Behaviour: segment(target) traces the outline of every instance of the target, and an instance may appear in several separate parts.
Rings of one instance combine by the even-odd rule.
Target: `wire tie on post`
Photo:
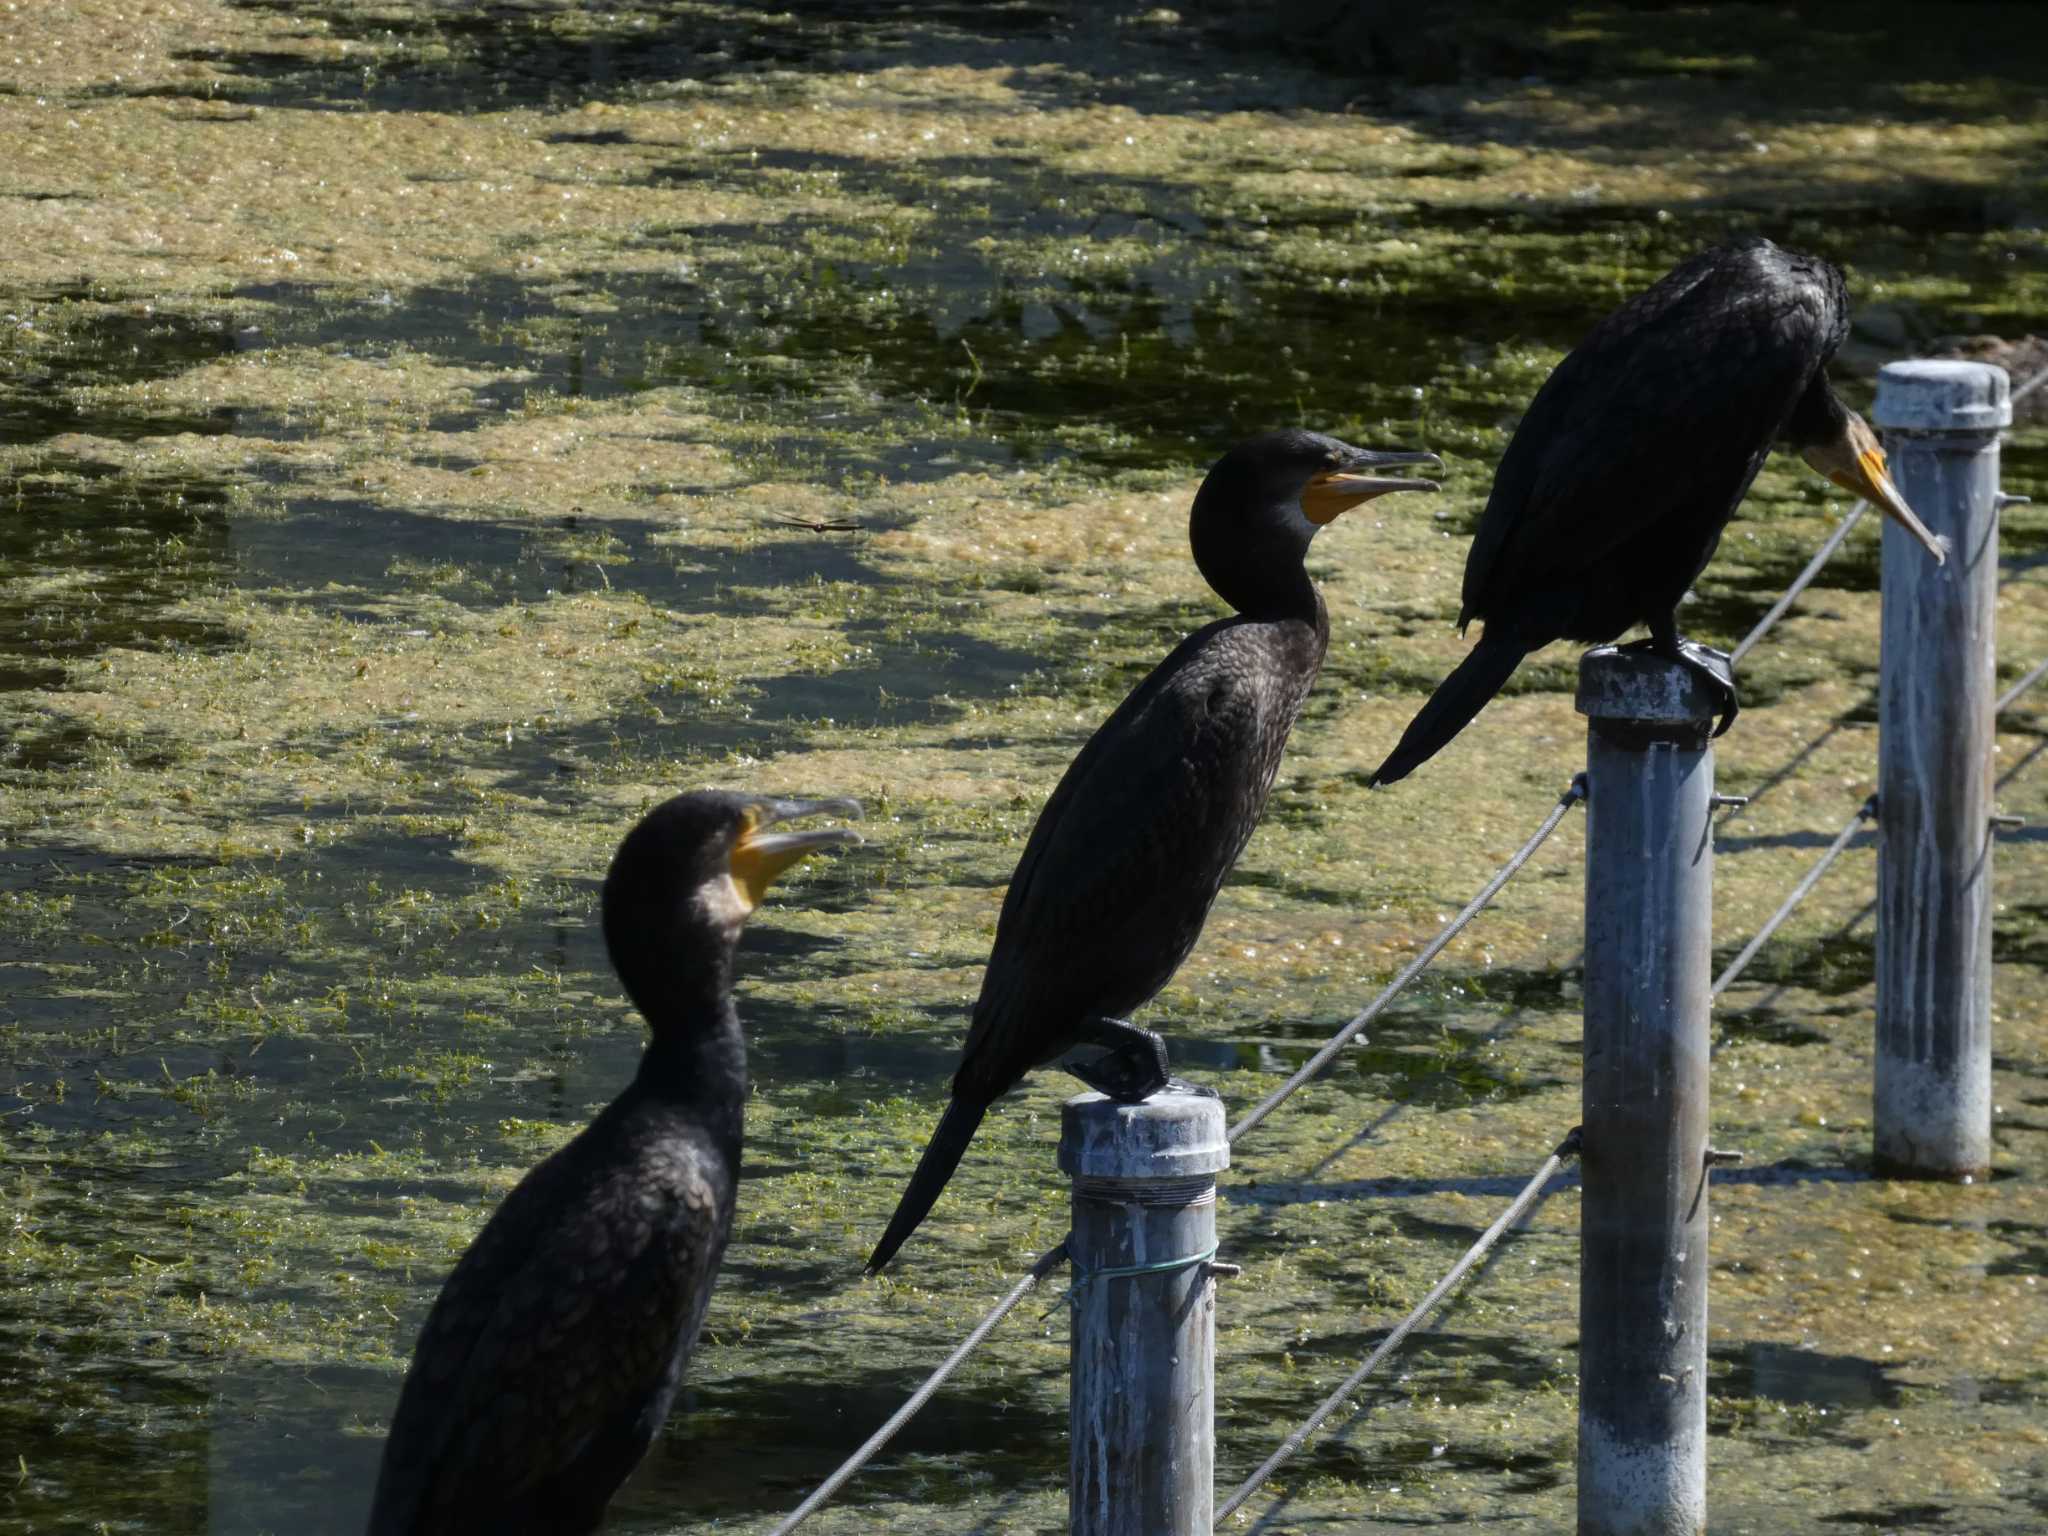
[[[1077,1304],[1083,1289],[1094,1280],[1125,1279],[1172,1272],[1194,1266],[1208,1266],[1221,1248],[1218,1242],[1199,1253],[1146,1264],[1108,1266],[1085,1271],[1068,1255],[1072,1277],[1068,1289],[1041,1317],[1041,1321],[1051,1316],[1062,1300],[1071,1305]],[[1235,1271],[1237,1266],[1220,1266]]]
[[[1745,1153],[1739,1150],[1731,1150],[1717,1149],[1709,1147],[1704,1154],[1704,1165],[1709,1168],[1739,1164],[1745,1159]]]
[[[1991,826],[2003,829],[2018,829],[2026,826],[2026,818],[2020,815],[1999,813],[1991,815],[1988,819]]]

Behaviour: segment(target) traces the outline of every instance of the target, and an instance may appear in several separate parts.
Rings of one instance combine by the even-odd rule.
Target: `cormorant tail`
[[[922,1156],[890,1222],[867,1263],[867,1271],[872,1274],[882,1269],[928,1214],[962,1158],[986,1111],[986,1106],[957,1096],[951,1099]]]
[[[1466,657],[1440,685],[1407,728],[1392,754],[1373,774],[1370,784],[1377,786],[1398,782],[1442,749],[1502,687],[1529,649],[1507,629],[1490,626]]]

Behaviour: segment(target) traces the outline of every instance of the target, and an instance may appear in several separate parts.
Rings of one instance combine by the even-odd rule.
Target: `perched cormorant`
[[[1872,429],[1834,394],[1824,370],[1849,329],[1847,287],[1838,267],[1752,236],[1696,255],[1602,321],[1551,373],[1518,427],[1499,467],[1465,567],[1459,628],[1483,619],[1483,637],[1421,710],[1371,782],[1395,783],[1440,750],[1502,686],[1525,655],[1557,639],[1605,643],[1639,622],[1650,628],[1648,647],[1699,671],[1721,700],[1724,731],[1738,708],[1726,656],[1678,637],[1676,607],[1703,570],[1774,441],[1787,441],[1819,472],[1904,525],[1940,560],[1946,551],[1899,496]]]
[[[1327,611],[1303,564],[1312,536],[1344,510],[1383,493],[1436,487],[1430,482],[1364,474],[1378,466],[1441,462],[1431,453],[1373,453],[1309,431],[1263,435],[1235,447],[1211,468],[1193,502],[1188,533],[1196,564],[1215,592],[1238,612],[1188,635],[1085,743],[1043,809],[1011,879],[949,1104],[868,1267],[881,1269],[930,1210],[990,1105],[1031,1069],[1083,1044],[1109,1048],[1098,1060],[1069,1068],[1092,1085],[1121,1099],[1140,1099],[1167,1081],[1163,1042],[1120,1017],[1153,997],[1191,951],[1219,888],[1261,815],[1287,738],[1322,663],[1328,639]]]
[[[387,1439],[370,1522],[370,1536],[571,1536],[596,1529],[611,1495],[644,1454],[665,1419],[705,1312],[733,1218],[747,1081],[744,1042],[730,991],[741,926],[775,876],[818,847],[859,840],[849,829],[768,832],[773,823],[825,813],[858,814],[857,804],[697,792],[670,799],[639,822],[621,843],[602,889],[603,936],[620,981],[653,1035],[632,1083],[584,1131],[531,1171],[507,1197],[450,1274],[424,1325]]]

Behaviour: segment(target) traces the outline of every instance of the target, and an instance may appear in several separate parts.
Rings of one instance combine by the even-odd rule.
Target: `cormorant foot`
[[[1678,645],[1678,660],[1702,679],[1716,696],[1720,706],[1720,718],[1712,735],[1717,738],[1726,733],[1740,712],[1729,653],[1695,642],[1681,640]]]
[[[1699,677],[1716,697],[1720,717],[1712,736],[1716,738],[1726,733],[1739,714],[1739,705],[1732,672],[1730,654],[1697,642],[1682,639],[1666,640],[1653,635],[1618,647],[1622,651],[1638,651],[1663,656],[1685,667]]]
[[[1118,1019],[1100,1018],[1082,1034],[1082,1043],[1106,1046],[1104,1053],[1089,1060],[1063,1062],[1064,1068],[1093,1089],[1126,1104],[1139,1102],[1168,1085],[1171,1080],[1163,1039],[1159,1035]]]

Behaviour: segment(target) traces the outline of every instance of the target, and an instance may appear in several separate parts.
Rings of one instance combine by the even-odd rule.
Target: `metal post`
[[[1211,1536],[1213,1519],[1214,1283],[1207,1263],[1215,1255],[1215,1174],[1229,1165],[1223,1106],[1214,1093],[1175,1083],[1139,1104],[1125,1104],[1091,1092],[1065,1104],[1058,1164],[1073,1177],[1070,1249],[1072,1264],[1070,1529],[1074,1536]]]
[[[1705,1526],[1705,1369],[1710,941],[1712,893],[1713,698],[1694,673],[1648,651],[1600,647],[1582,659],[1576,706],[1589,718],[1583,1073],[1578,1530],[1582,1536],[1697,1536]]]
[[[1938,566],[1918,544],[1888,525],[1883,539],[1874,1123],[1874,1154],[1879,1170],[1893,1175],[1970,1180],[1988,1173],[1991,1147],[1991,834],[1994,725],[1994,609],[1997,589],[1999,429],[2011,423],[2007,373],[1993,365],[1945,361],[1889,363],[1880,373],[1875,410],[1900,492],[1931,529],[1951,541],[1949,559]]]

